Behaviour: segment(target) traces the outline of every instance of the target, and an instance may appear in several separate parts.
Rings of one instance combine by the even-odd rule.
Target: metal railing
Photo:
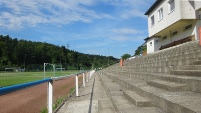
[[[63,76],[57,77],[47,78],[43,80],[40,80],[32,82],[25,83],[17,85],[10,86],[6,87],[0,88],[0,96],[3,95],[4,95],[20,90],[37,85],[47,82],[48,82],[48,89],[47,93],[48,91],[47,99],[48,97],[48,101],[47,105],[48,103],[47,110],[48,108],[48,113],[52,113],[53,111],[53,82],[59,80],[66,78],[68,78],[72,76],[76,76],[75,79],[76,89],[75,87],[76,91],[76,96],[79,96],[78,89],[79,91],[78,86],[78,75],[83,75],[83,85],[85,88],[85,82],[88,82],[91,77],[95,71],[93,70],[91,71],[85,71],[74,74]],[[86,77],[86,81],[85,79]]]

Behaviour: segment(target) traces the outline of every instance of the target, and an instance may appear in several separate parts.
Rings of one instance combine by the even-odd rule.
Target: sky
[[[29,40],[31,41],[44,42],[60,46],[65,46],[72,50],[87,54],[91,54],[107,56],[112,56],[116,58],[120,58],[124,54],[129,54],[134,55],[135,51],[137,47],[143,44],[146,37],[148,37],[147,16],[144,14],[155,1],[156,0],[0,0],[0,35],[8,35],[13,38]]]

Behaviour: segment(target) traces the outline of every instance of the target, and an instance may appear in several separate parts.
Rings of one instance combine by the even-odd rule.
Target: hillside
[[[26,71],[39,71],[43,70],[43,63],[50,63],[60,65],[61,62],[63,68],[70,69],[87,69],[96,68],[104,66],[108,64],[108,56],[93,55],[81,53],[77,52],[73,50],[70,50],[64,46],[58,46],[44,42],[36,42],[24,40],[19,40],[16,38],[12,38],[8,35],[6,36],[0,35],[0,70],[2,71],[6,69],[4,68],[17,68],[26,69]],[[109,56],[109,63],[112,64],[118,61],[119,60],[111,56]]]

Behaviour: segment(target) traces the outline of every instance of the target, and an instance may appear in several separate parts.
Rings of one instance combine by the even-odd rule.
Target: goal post
[[[48,64],[53,66],[54,75],[52,76],[55,76],[55,69],[56,65],[54,64],[48,63],[44,63],[44,80],[45,78],[46,74],[45,76],[46,69],[47,68],[45,68]]]

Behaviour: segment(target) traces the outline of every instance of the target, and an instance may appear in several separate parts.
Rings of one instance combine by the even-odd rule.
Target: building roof
[[[146,41],[152,38],[150,37],[148,37],[144,39]]]
[[[156,0],[154,4],[149,8],[145,14],[145,15],[149,15],[160,3],[164,0]]]

